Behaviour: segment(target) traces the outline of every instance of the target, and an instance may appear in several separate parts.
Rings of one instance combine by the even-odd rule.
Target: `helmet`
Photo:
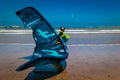
[[[61,26],[63,27],[60,27],[60,30],[65,30],[65,27]]]

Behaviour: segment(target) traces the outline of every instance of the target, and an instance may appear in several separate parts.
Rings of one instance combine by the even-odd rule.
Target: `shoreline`
[[[66,29],[65,33],[71,34],[75,34],[88,33],[120,33],[120,29]],[[8,29],[10,30],[6,29],[1,29],[0,32],[0,34],[32,34],[32,30],[30,29]],[[55,29],[59,32],[61,30],[57,29]]]

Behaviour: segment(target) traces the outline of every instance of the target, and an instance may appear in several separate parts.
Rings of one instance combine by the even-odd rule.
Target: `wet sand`
[[[112,33],[114,34],[77,34],[71,35],[71,39],[69,43],[68,42],[69,53],[70,51],[68,59],[66,60],[67,64],[67,65],[66,69],[62,72],[45,80],[120,80],[120,57],[120,37],[118,33],[116,34]],[[26,78],[29,74],[34,68],[30,68],[26,70],[20,72],[16,72],[16,68],[23,63],[27,61],[28,60],[23,59],[19,59],[22,57],[32,55],[32,53],[34,49],[34,42],[32,38],[32,35],[28,34],[21,35],[19,34],[10,34],[12,35],[4,34],[0,34],[0,76],[0,80],[25,80]]]

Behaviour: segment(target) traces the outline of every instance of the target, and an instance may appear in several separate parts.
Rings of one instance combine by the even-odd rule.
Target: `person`
[[[70,38],[70,36],[69,35],[64,33],[65,31],[65,27],[63,25],[61,28],[60,26],[60,31],[58,35],[59,36],[62,38],[65,43],[67,43]],[[59,44],[60,43],[60,39],[59,41],[58,39],[56,44]]]

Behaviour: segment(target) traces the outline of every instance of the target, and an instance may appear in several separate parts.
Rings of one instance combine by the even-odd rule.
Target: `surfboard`
[[[60,36],[59,38],[57,31],[53,29],[53,28],[47,21],[35,8],[31,7],[27,7],[25,8],[20,10],[16,12],[16,14],[22,21],[24,25],[24,27],[30,27],[32,29],[33,33],[33,38],[36,44],[36,46],[34,50],[33,55],[31,60],[23,64],[16,69],[18,71],[24,70],[30,67],[34,66],[38,64],[43,65],[44,63],[44,65],[49,63],[53,63],[59,61],[61,61],[67,59],[68,55],[69,51],[68,53],[68,49],[67,47],[65,42],[64,44],[64,42],[61,38]],[[56,43],[58,39],[60,40],[60,44],[56,44]]]

